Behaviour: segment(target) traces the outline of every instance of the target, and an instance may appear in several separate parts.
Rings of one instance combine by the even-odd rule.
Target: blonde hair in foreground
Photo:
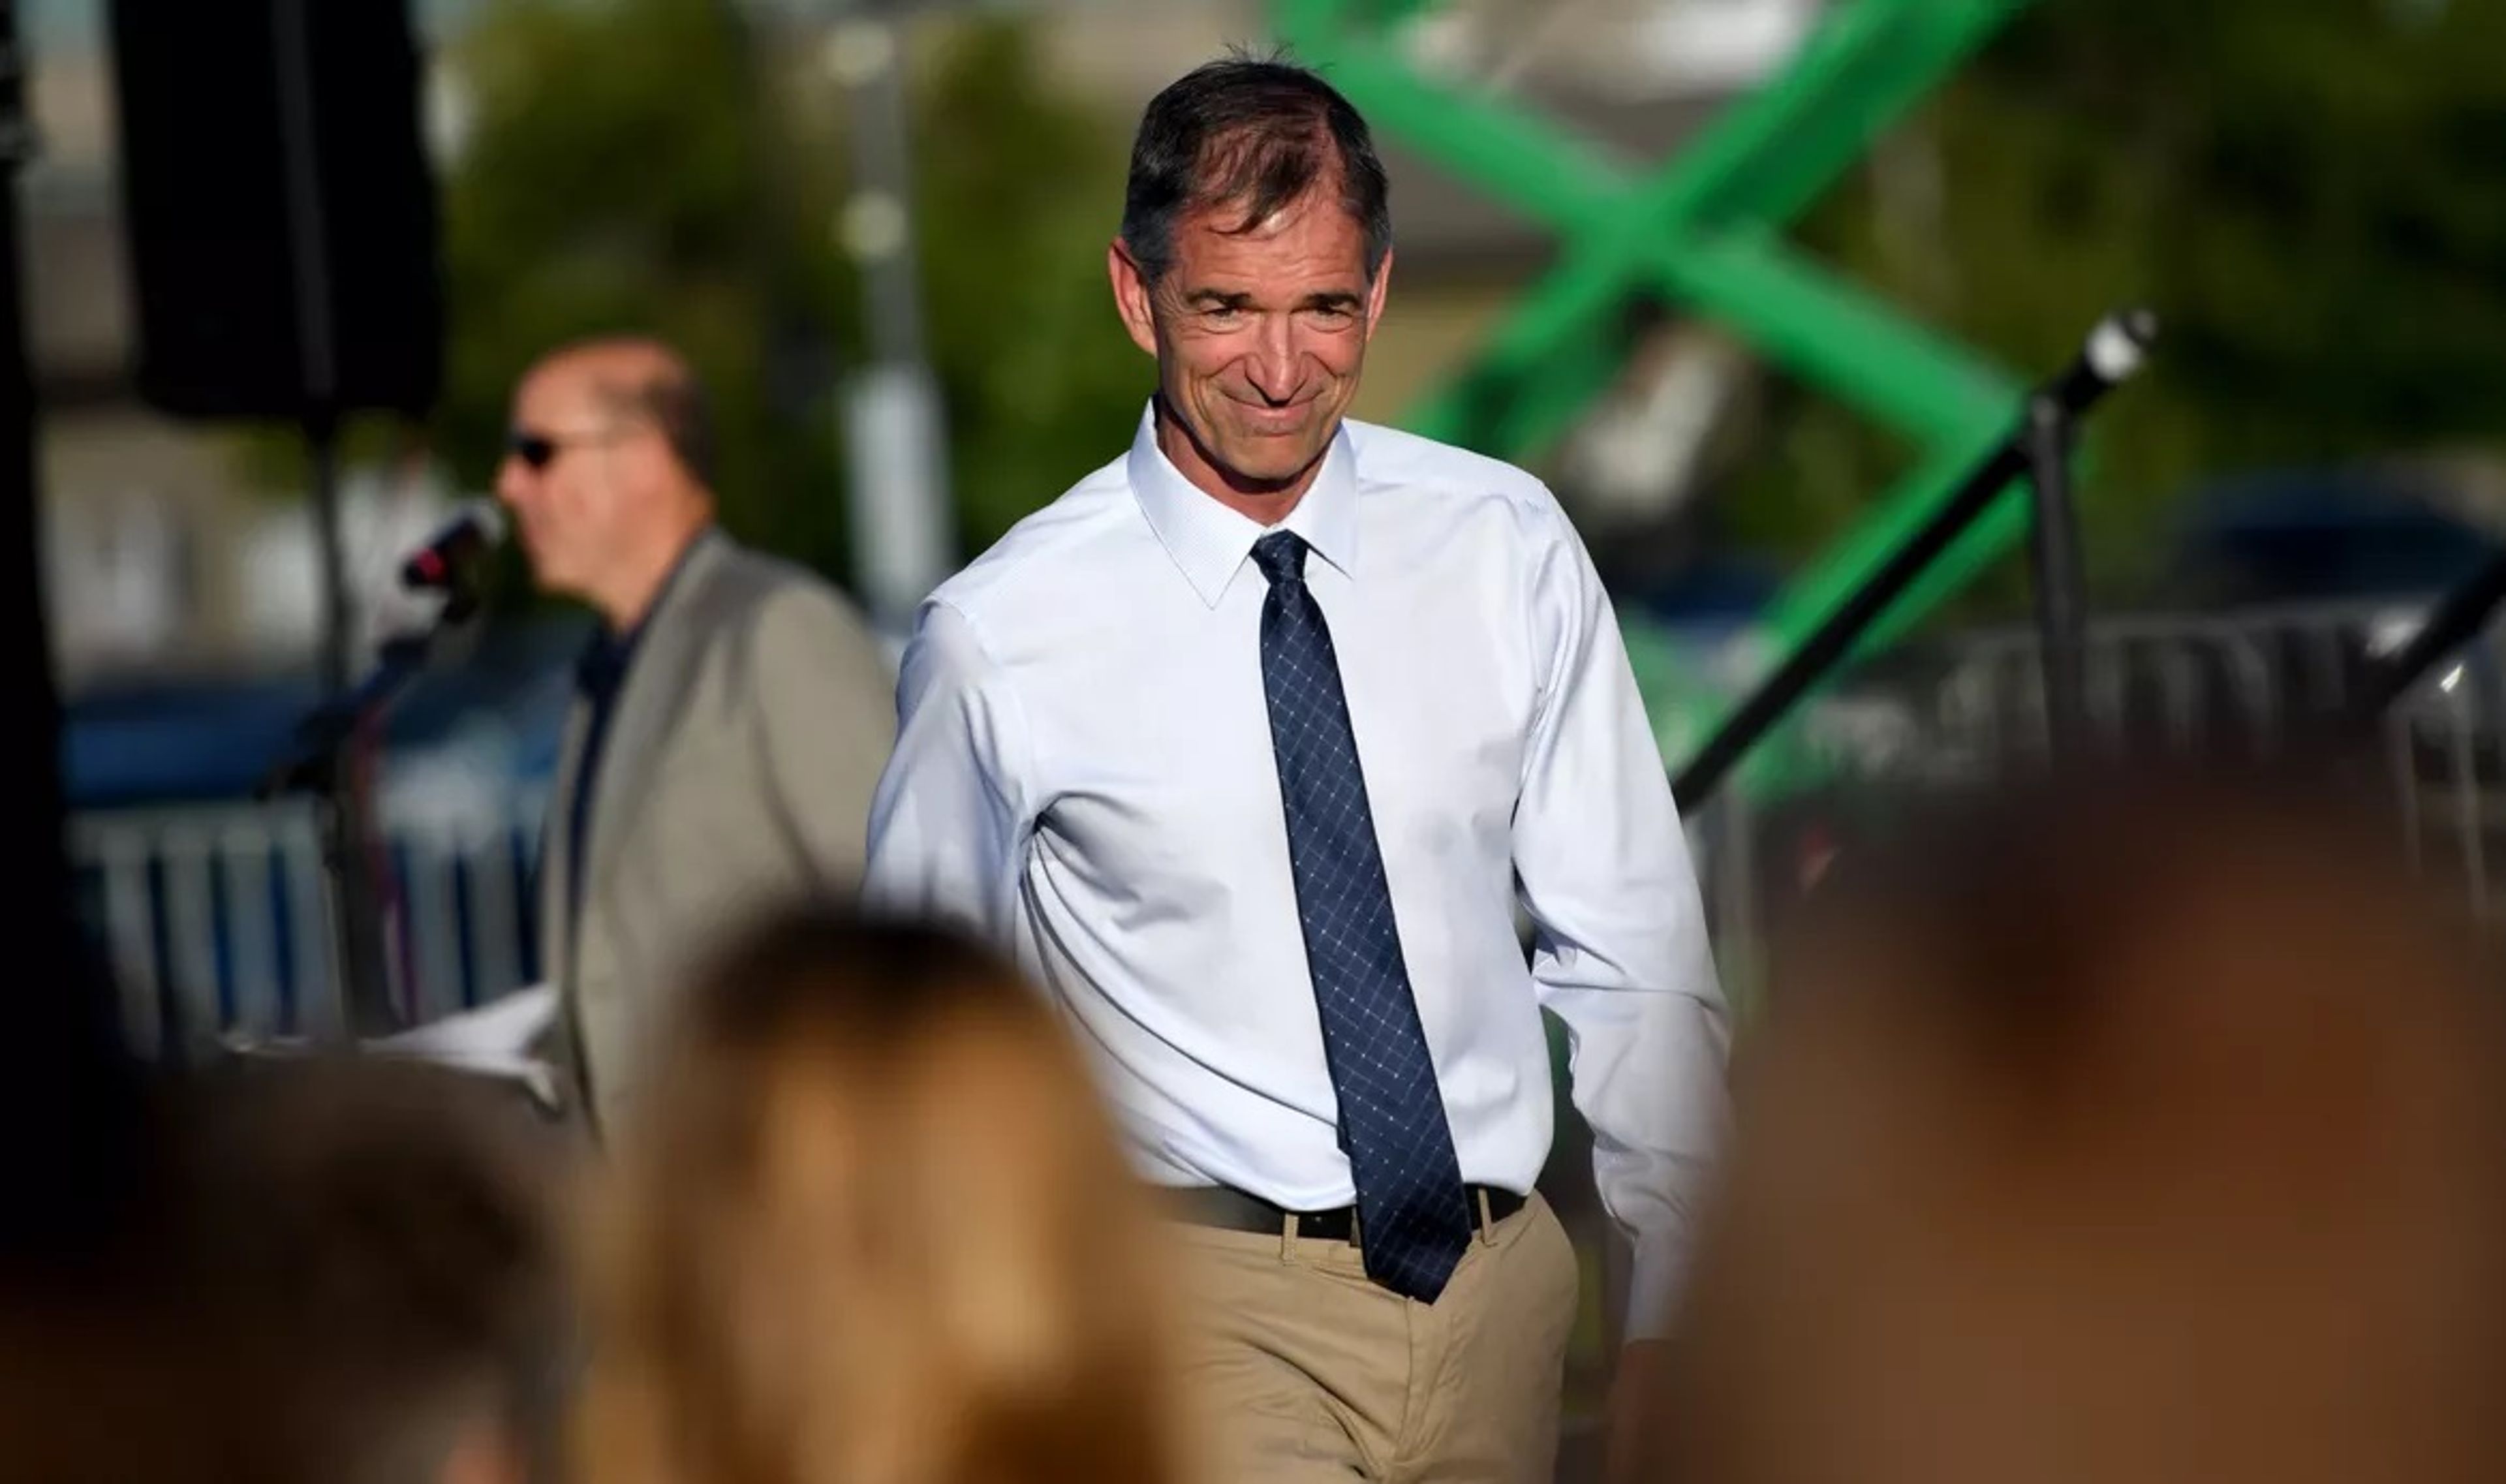
[[[935,1484],[1063,1478],[1148,1484],[1176,1477],[1174,1418],[1162,1389],[1173,1372],[1152,1222],[1076,1055],[1046,1004],[987,956],[936,932],[808,916],[770,925],[720,961],[672,1039],[643,1122],[630,1133],[594,1238],[594,1351],[576,1449],[583,1480],[618,1484]]]

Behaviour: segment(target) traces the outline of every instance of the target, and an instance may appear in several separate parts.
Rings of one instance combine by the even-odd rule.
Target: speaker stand
[[[376,863],[371,858],[376,841],[364,764],[380,752],[374,735],[388,701],[422,664],[433,635],[386,643],[375,673],[352,690],[349,681],[354,660],[354,613],[347,579],[336,417],[315,414],[301,424],[309,469],[323,596],[321,665],[323,704],[303,722],[299,735],[313,750],[286,771],[287,787],[310,793],[316,803],[324,862],[334,1001],[303,1028],[318,1039],[347,1042],[402,1030],[403,1017],[392,989]]]
[[[358,698],[347,690],[352,666],[353,625],[339,489],[339,351],[314,97],[311,0],[276,0],[271,15],[289,233],[294,247],[297,323],[305,413],[300,423],[307,452],[324,584],[322,676],[326,706],[317,718]],[[331,900],[334,980],[345,1037],[373,1036],[400,1029],[383,946],[380,907],[367,854],[372,841],[354,743],[368,711],[348,711],[318,791]]]

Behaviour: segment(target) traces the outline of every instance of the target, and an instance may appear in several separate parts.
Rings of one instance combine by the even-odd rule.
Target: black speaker
[[[420,133],[419,59],[405,0],[111,0],[111,32],[121,121],[121,181],[137,320],[136,382],[144,400],[177,416],[304,419],[356,411],[428,412],[441,380],[443,317],[435,194]]]

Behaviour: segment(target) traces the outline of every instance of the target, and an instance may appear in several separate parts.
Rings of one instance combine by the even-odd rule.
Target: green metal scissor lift
[[[1626,161],[1527,109],[1434,81],[1401,55],[1394,28],[1434,0],[1271,0],[1273,28],[1305,58],[1320,62],[1381,132],[1555,233],[1562,249],[1555,269],[1521,298],[1469,363],[1403,419],[1414,430],[1511,459],[1532,456],[1558,439],[1618,374],[1628,308],[1650,299],[1721,326],[1772,363],[1907,439],[1918,452],[1913,468],[1855,527],[1785,589],[1762,624],[1776,658],[1799,643],[1892,546],[1922,522],[2013,424],[2026,390],[2010,373],[1844,282],[1785,240],[1785,230],[1893,124],[1947,79],[2030,0],[1837,0],[1781,74],[1727,107],[1672,159],[1648,167]],[[1964,585],[2024,532],[2024,500],[2005,497],[1898,606],[1874,638],[1880,642]],[[1663,651],[1644,633],[1629,634],[1641,673]]]

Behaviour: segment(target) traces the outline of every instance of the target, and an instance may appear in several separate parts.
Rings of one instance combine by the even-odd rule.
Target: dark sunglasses
[[[616,441],[618,434],[610,433],[564,436],[539,433],[525,429],[515,429],[507,435],[506,448],[509,454],[519,459],[534,472],[543,472],[568,448],[597,445]]]

